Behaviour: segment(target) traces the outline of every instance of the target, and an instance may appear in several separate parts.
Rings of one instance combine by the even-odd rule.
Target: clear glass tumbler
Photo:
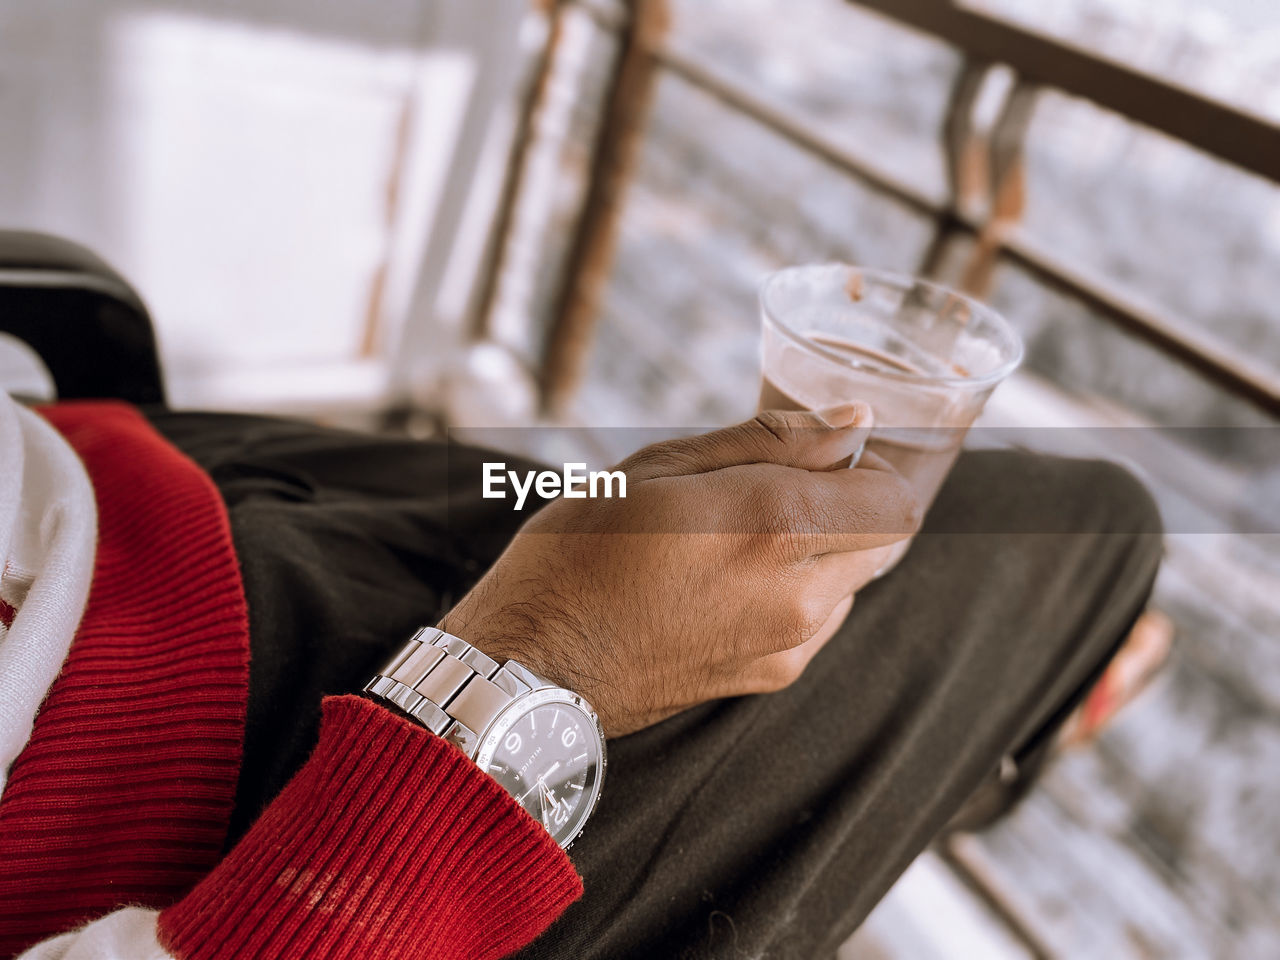
[[[761,285],[759,296],[763,330],[761,409],[819,409],[860,399],[872,407],[876,423],[867,447],[888,461],[910,482],[921,505],[927,510],[956,458],[968,429],[997,385],[1017,367],[1024,353],[1021,340],[1006,320],[988,306],[944,286],[908,276],[843,264],[791,266],[769,275]],[[901,543],[878,575],[896,564],[910,544]]]

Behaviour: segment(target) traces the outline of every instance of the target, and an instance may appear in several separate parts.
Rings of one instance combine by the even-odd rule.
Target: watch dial
[[[594,792],[598,774],[599,752],[594,725],[586,714],[575,707],[560,701],[533,707],[502,734],[487,769],[533,817],[541,822],[559,843],[567,842],[571,830],[575,834]]]

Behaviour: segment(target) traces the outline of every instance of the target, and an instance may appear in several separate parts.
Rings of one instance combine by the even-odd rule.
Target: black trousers
[[[780,693],[712,702],[610,744],[603,800],[570,855],[585,881],[586,895],[521,956],[532,958],[829,958],[901,873],[1006,757],[1036,753],[1099,673],[1146,602],[1160,555],[1159,519],[1150,497],[1130,475],[1113,465],[1003,451],[963,453],[905,560],[889,576],[864,588],[843,628],[792,687]],[[154,411],[154,424],[210,473],[227,501],[249,604],[253,658],[245,756],[230,842],[235,841],[305,759],[316,739],[320,697],[356,690],[413,628],[437,620],[493,560],[523,519],[506,502],[479,498],[481,451],[450,445],[388,440],[267,418]]]

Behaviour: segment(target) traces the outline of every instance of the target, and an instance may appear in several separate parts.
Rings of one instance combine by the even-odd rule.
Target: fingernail
[[[866,447],[866,441],[864,440],[850,456],[849,461],[848,468],[853,469],[857,467],[864,452]]]
[[[855,402],[829,407],[816,412],[818,417],[830,428],[839,429],[866,422],[870,417],[871,411],[868,405],[862,402]]]

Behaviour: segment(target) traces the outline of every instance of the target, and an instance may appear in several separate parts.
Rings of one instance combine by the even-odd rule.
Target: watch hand
[[[539,795],[541,810],[541,818],[545,826],[550,830],[550,815],[547,806],[547,793],[544,785]],[[541,780],[538,784],[541,785]]]
[[[562,765],[558,760],[539,776],[536,782],[523,794],[517,798],[517,803],[523,803],[524,799],[537,788],[541,785],[545,786],[543,781]]]
[[[525,799],[537,788],[542,785],[541,776],[526,792],[518,797],[516,803],[522,804]]]

